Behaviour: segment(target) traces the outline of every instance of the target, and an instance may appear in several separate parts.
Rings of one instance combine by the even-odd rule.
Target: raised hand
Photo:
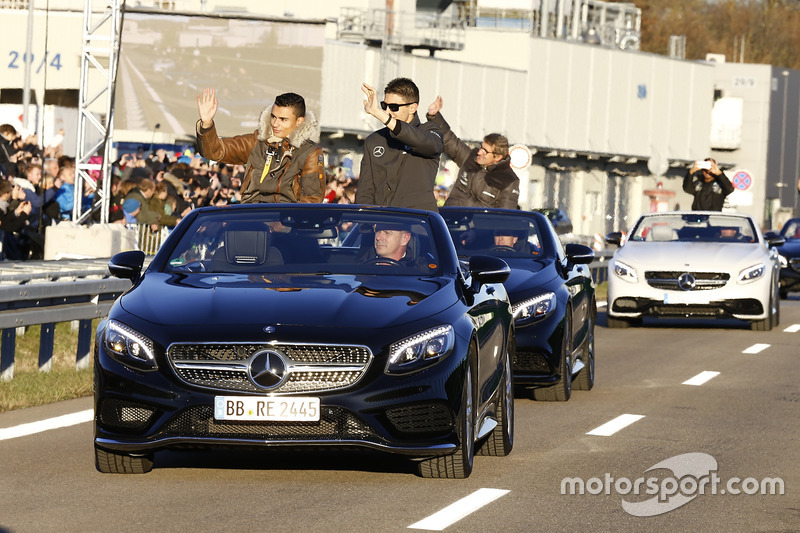
[[[215,89],[211,88],[204,88],[202,93],[197,95],[197,101],[198,109],[201,121],[201,125],[205,128],[211,127],[215,115],[218,107],[218,103],[215,94]]]
[[[443,105],[443,101],[441,96],[437,96],[435,100],[429,105],[428,109],[427,114],[431,116],[436,115],[442,109]]]

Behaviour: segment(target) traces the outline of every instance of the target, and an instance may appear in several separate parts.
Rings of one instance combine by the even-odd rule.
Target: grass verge
[[[38,367],[40,326],[32,326],[26,329],[25,335],[17,335],[16,342],[14,376],[12,380],[0,383],[0,412],[40,405],[93,395],[93,371],[91,354],[89,368],[76,371],[77,330],[73,330],[71,322],[57,323],[54,333],[54,345],[51,371],[47,372],[40,372]],[[92,322],[92,331],[96,330],[99,319]]]

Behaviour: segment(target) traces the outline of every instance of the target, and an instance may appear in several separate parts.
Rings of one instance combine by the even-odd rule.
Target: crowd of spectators
[[[76,159],[62,154],[62,145],[42,147],[34,136],[23,139],[11,125],[0,125],[0,235],[2,239],[2,258],[9,260],[43,259],[45,227],[72,219],[75,194],[82,195],[82,213],[90,211],[91,215],[80,223],[86,224],[98,223],[102,221],[100,195],[96,190],[103,184],[86,181],[82,191],[75,191]],[[220,206],[242,202],[240,190],[245,172],[244,165],[226,165],[207,160],[191,150],[176,152],[159,149],[150,151],[140,149],[132,153],[122,151],[112,164],[108,223],[145,226],[153,233],[173,227],[194,208],[206,206]],[[354,203],[357,181],[350,168],[333,165],[326,169],[326,187],[324,203]]]

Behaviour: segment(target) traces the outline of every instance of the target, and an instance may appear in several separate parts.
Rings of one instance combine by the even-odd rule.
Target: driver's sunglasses
[[[401,104],[391,103],[386,103],[385,101],[381,101],[380,104],[381,109],[385,111],[387,108],[393,112],[398,112],[400,107],[407,106],[418,102],[410,102]]]

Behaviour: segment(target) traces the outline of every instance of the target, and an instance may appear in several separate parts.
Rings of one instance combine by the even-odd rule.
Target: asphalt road
[[[597,330],[597,384],[591,392],[576,391],[568,403],[539,403],[525,398],[516,401],[516,445],[507,458],[476,457],[473,475],[466,480],[428,480],[415,477],[407,462],[390,457],[356,453],[169,452],[157,454],[153,472],[141,476],[99,475],[93,464],[92,425],[88,422],[7,439],[11,427],[70,413],[86,413],[93,407],[89,398],[0,414],[0,532],[255,531],[365,532],[438,530],[466,532],[591,531],[800,531],[798,419],[800,412],[800,353],[800,298],[782,302],[780,327],[770,332],[752,332],[737,321],[646,322],[643,327],[609,331],[602,312]],[[621,415],[636,415],[628,425],[608,435],[589,434]],[[583,482],[585,494],[561,494],[565,478]],[[700,385],[684,384],[688,379],[708,377],[704,372],[719,372]],[[771,479],[785,494],[761,494],[763,484],[768,492]]]

